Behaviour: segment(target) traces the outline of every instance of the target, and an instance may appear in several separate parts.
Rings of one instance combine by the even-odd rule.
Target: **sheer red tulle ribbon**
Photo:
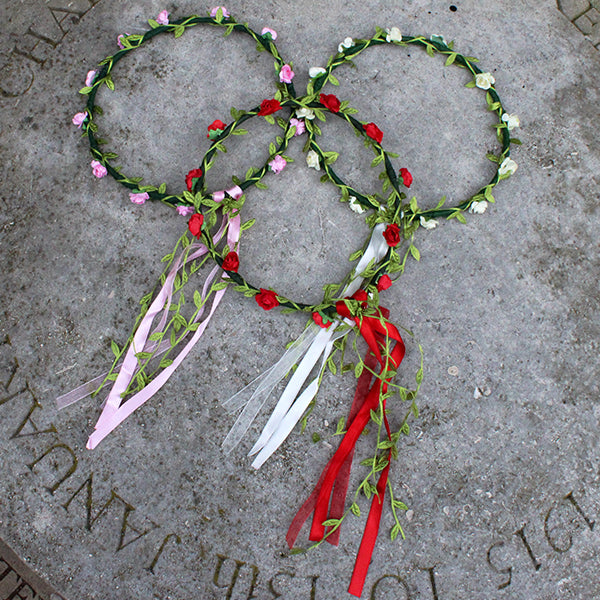
[[[391,379],[383,380],[378,376],[370,390],[371,372],[378,362],[381,366],[380,374],[388,370],[397,370],[404,357],[405,347],[397,328],[387,321],[388,310],[381,308],[376,315],[353,316],[345,302],[340,300],[335,307],[342,317],[354,320],[369,348],[365,361],[365,367],[358,381],[356,393],[348,421],[347,430],[336,452],[323,471],[314,491],[298,512],[291,525],[286,538],[291,548],[300,530],[310,513],[314,511],[309,540],[314,541],[323,540],[328,530],[323,524],[327,519],[338,519],[342,517],[355,445],[371,417],[371,410],[378,411],[381,395],[387,393],[387,386]],[[379,528],[391,457],[391,449],[387,456],[388,464],[382,471],[377,484],[377,492],[373,498],[348,590],[350,594],[357,596],[361,595]],[[336,545],[339,540],[339,527],[327,536],[326,540]],[[391,440],[391,432],[385,411],[385,400],[383,400],[383,420],[387,435]],[[367,294],[360,289],[352,298],[364,302]],[[389,341],[395,342],[393,348],[387,349]]]

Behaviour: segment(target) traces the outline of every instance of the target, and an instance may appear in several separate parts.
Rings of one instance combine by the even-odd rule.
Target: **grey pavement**
[[[13,592],[29,576],[0,545],[0,592],[7,598],[64,597],[70,600],[311,599],[350,598],[346,591],[366,514],[344,523],[340,544],[290,556],[284,539],[288,524],[338,444],[334,427],[353,399],[353,374],[326,376],[304,434],[297,429],[271,460],[255,473],[246,454],[265,416],[233,454],[224,456],[219,446],[234,421],[219,404],[277,360],[304,327],[305,317],[265,311],[230,289],[198,345],[165,387],[91,452],[84,447],[100,410],[101,398],[88,399],[58,412],[54,398],[104,371],[112,359],[110,339],[124,344],[136,317],[139,298],[152,289],[161,271],[160,258],[171,250],[186,221],[161,205],[134,206],[115,181],[91,176],[89,148],[70,120],[85,105],[79,91],[88,70],[114,50],[118,33],[140,33],[163,8],[178,18],[212,8],[192,2],[90,0],[2,1],[0,8],[0,246],[2,261],[0,299],[0,538],[49,586],[33,595],[37,580]],[[407,539],[389,540],[393,520],[386,509],[363,596],[375,600],[590,600],[600,597],[600,528],[599,369],[600,5],[597,0],[393,0],[307,2],[237,0],[226,4],[232,15],[259,31],[265,25],[278,31],[277,49],[294,67],[297,92],[305,87],[309,67],[323,65],[345,37],[371,37],[376,27],[398,26],[405,34],[441,34],[494,75],[505,109],[520,116],[522,145],[511,150],[519,170],[495,189],[496,203],[464,225],[453,221],[416,235],[422,261],[409,261],[405,274],[381,297],[393,320],[414,333],[398,378],[410,385],[423,345],[426,372],[419,399],[420,412],[390,474],[398,495],[411,509],[401,516]],[[206,126],[216,119],[229,120],[229,107],[252,108],[273,94],[273,61],[241,34],[225,39],[214,29],[197,27],[177,40],[160,38],[118,66],[115,91],[98,95],[106,114],[99,122],[127,172],[178,190],[207,149]],[[339,88],[327,87],[384,130],[384,144],[416,178],[411,190],[423,205],[434,205],[442,194],[455,204],[477,190],[493,169],[484,154],[498,148],[480,90],[466,90],[466,73],[416,48],[379,47],[361,55],[353,68],[338,69]],[[303,162],[301,142],[289,150],[296,162],[269,182],[269,190],[251,192],[244,210],[258,222],[244,237],[242,253],[248,279],[305,300],[318,301],[322,283],[340,280],[348,270],[347,256],[364,242],[366,227]],[[210,172],[209,185],[215,190],[263,160],[273,129],[259,122],[249,125],[252,136],[236,139]],[[339,170],[352,184],[376,192],[377,179],[362,143],[337,123],[323,126],[324,147],[340,151]]]

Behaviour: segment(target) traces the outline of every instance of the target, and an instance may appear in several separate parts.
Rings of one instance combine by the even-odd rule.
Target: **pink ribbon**
[[[203,334],[211,318],[225,293],[226,288],[215,293],[209,314],[199,325],[193,336],[174,360],[172,364],[167,367],[150,383],[122,404],[122,397],[138,369],[137,353],[148,348],[152,351],[157,344],[148,341],[152,324],[157,315],[162,311],[162,317],[154,332],[162,332],[169,316],[169,307],[171,303],[175,278],[180,268],[209,252],[207,246],[199,242],[194,242],[182,252],[171,269],[163,285],[138,327],[121,366],[118,376],[106,400],[94,432],[88,440],[87,448],[91,450],[132,413],[154,395],[162,387],[185,358]],[[216,245],[227,228],[227,243],[232,249],[238,243],[240,234],[240,214],[233,217],[224,218],[218,232],[214,236],[213,241]],[[216,265],[207,277],[202,292],[202,299],[205,299],[220,268]],[[226,192],[233,198],[239,198],[243,192],[240,187],[236,186]],[[223,192],[215,192],[213,198],[220,202],[225,196]],[[195,317],[194,322],[198,322],[204,312],[204,304]]]

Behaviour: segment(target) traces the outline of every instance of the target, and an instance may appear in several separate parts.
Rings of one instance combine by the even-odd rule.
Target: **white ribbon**
[[[288,383],[259,438],[248,455],[258,454],[251,466],[257,469],[275,452],[291,432],[318,391],[322,372],[333,349],[334,341],[346,335],[349,330],[336,332],[340,319],[327,329],[319,329],[311,323],[278,362],[242,390],[223,404],[230,412],[246,406],[223,442],[223,447],[228,453],[237,445],[250,426],[275,386],[280,382],[294,364],[304,355],[292,377]],[[377,224],[373,230],[369,244],[355,269],[356,274],[343,291],[343,296],[351,296],[359,289],[364,279],[361,275],[372,261],[379,263],[387,253],[388,245],[383,236],[386,224]],[[298,397],[298,394],[321,356],[323,361],[318,375]],[[257,382],[261,381],[253,395],[246,401],[247,389]]]

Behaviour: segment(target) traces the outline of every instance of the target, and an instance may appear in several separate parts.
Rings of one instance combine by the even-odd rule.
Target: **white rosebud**
[[[425,217],[421,216],[420,219],[420,225],[424,228],[428,230],[430,230],[435,229],[438,225],[438,224],[437,220],[433,219],[425,219]]]
[[[488,202],[484,200],[482,201],[474,201],[469,208],[469,212],[473,214],[484,214],[487,208],[488,204]]]
[[[511,175],[516,171],[518,166],[516,162],[509,157],[506,157],[499,167],[498,174],[501,176],[506,174]]]
[[[343,42],[339,44],[338,49],[338,53],[342,53],[344,49],[350,48],[355,45],[354,44],[354,40],[350,37],[346,37]]]
[[[516,114],[512,114],[504,113],[502,116],[502,121],[506,123],[509,131],[511,131],[516,128],[520,127],[520,119]]]
[[[311,67],[309,70],[309,77],[312,78],[318,77],[320,75],[326,73],[326,69],[321,67]]]
[[[352,211],[358,214],[362,214],[362,213],[366,212],[366,210],[358,201],[356,197],[352,196],[350,196],[349,201],[349,206]]]
[[[301,108],[296,110],[296,115],[298,118],[302,118],[311,120],[315,118],[314,112],[312,109],[303,107]]]
[[[476,86],[482,89],[487,90],[495,83],[495,79],[491,73],[477,73],[475,80]]]
[[[318,155],[315,151],[311,150],[307,153],[306,157],[306,161],[309,168],[313,168],[320,171],[319,157]]]
[[[390,43],[395,41],[400,42],[402,41],[402,35],[400,29],[397,27],[391,27],[393,28],[388,28],[386,29],[387,33],[386,40],[389,44]]]

